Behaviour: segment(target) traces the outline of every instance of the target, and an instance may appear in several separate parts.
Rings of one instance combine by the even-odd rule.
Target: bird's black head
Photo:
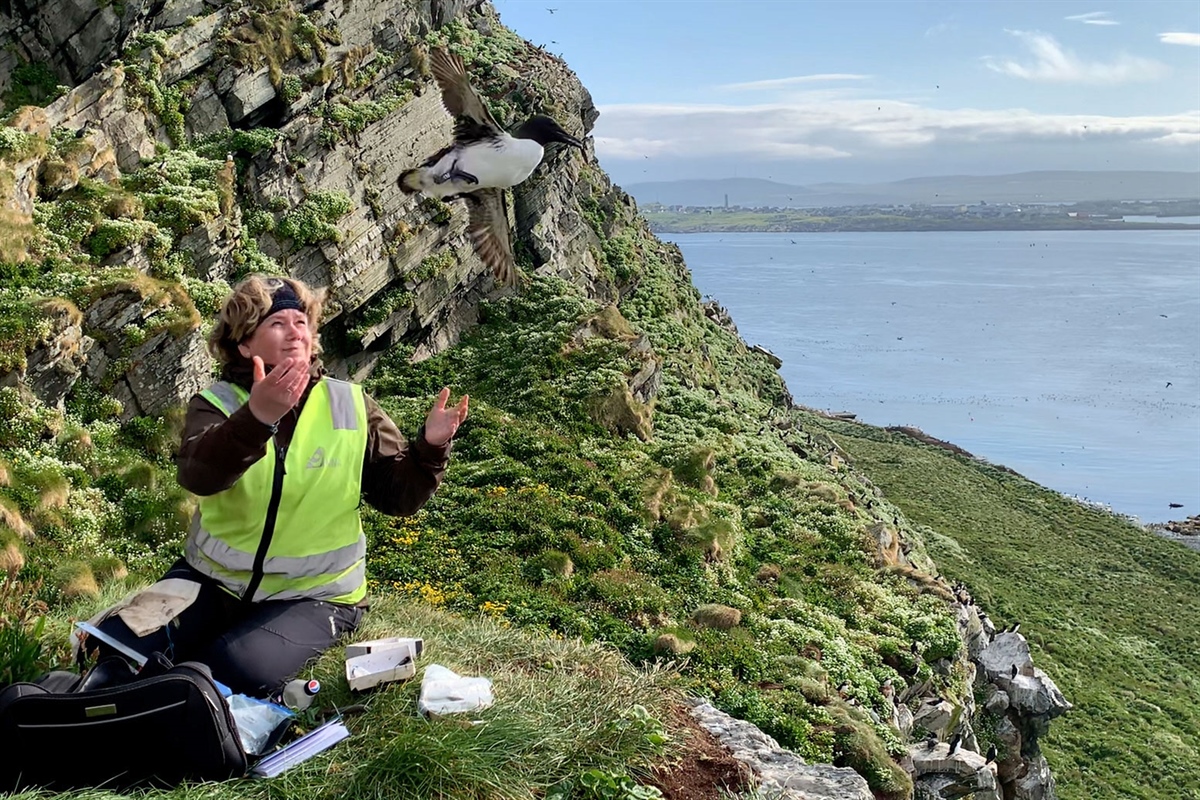
[[[538,115],[532,117],[520,126],[513,135],[517,138],[530,139],[537,142],[543,146],[556,142],[567,144],[583,149],[584,145],[580,140],[570,135],[553,119],[547,116]]]

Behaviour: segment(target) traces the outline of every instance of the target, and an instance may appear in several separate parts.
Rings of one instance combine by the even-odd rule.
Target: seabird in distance
[[[986,755],[985,763],[990,763],[995,761],[997,756],[997,748],[994,743],[989,746]]]
[[[951,739],[949,745],[948,755],[953,754],[956,750],[960,742],[961,738],[961,733],[956,733]]]
[[[460,198],[467,202],[469,213],[468,232],[478,256],[494,271],[497,281],[513,286],[517,278],[503,191],[524,181],[542,161],[545,145],[556,142],[583,148],[583,142],[567,133],[555,120],[543,115],[533,116],[510,134],[496,121],[471,83],[461,58],[440,47],[430,53],[430,68],[441,90],[443,105],[455,119],[454,141],[428,158],[419,167],[404,171],[397,181],[405,193],[420,193],[440,199]]]

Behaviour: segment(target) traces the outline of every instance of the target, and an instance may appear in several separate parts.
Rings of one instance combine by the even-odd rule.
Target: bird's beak
[[[580,140],[561,130],[557,138],[557,141],[574,146],[582,150],[585,149],[584,143]]]

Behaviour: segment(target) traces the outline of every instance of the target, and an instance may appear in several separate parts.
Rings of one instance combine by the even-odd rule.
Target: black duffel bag
[[[71,673],[52,673],[35,683],[17,683],[0,690],[0,793],[35,787],[62,790],[92,787],[119,790],[140,786],[172,787],[184,781],[222,780],[245,775],[248,765],[231,711],[205,665],[190,661],[172,667],[161,655],[137,676],[119,659],[105,659],[83,678]]]

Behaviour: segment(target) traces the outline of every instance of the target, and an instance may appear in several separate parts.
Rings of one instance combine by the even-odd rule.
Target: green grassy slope
[[[927,545],[945,577],[965,581],[999,626],[1019,621],[1033,651],[1034,663],[1049,674],[1076,708],[1053,724],[1043,744],[1063,798],[1070,800],[1200,798],[1200,622],[1195,609],[1196,588],[1200,585],[1200,554],[1160,538],[1111,514],[1085,507],[1008,472],[878,428],[812,418],[852,454],[855,466],[876,482],[912,522],[929,526]]]

